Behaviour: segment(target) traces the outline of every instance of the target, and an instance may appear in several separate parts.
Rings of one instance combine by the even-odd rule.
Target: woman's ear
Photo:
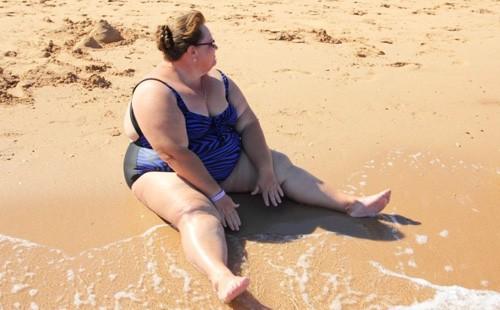
[[[198,60],[198,51],[195,47],[195,46],[192,45],[188,47],[187,54],[192,58],[190,59],[194,62],[197,62]]]
[[[197,50],[195,46],[194,45],[190,45],[187,50],[188,55],[193,56],[197,56]]]
[[[186,52],[189,56],[193,62],[197,62],[198,56],[198,52],[194,45],[190,45],[192,46],[189,46]]]

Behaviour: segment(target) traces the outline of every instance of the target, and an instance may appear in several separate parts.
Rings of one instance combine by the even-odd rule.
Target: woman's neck
[[[203,75],[198,72],[189,65],[185,64],[181,62],[165,62],[165,66],[175,74],[177,79],[184,84],[190,88],[194,90],[201,90],[201,79]]]

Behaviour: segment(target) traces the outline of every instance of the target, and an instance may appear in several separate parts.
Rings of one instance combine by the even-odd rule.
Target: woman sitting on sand
[[[233,192],[261,194],[266,205],[279,206],[284,196],[306,205],[319,206],[346,213],[355,217],[374,216],[386,206],[390,198],[389,189],[369,197],[354,197],[336,191],[304,170],[294,165],[285,154],[268,149],[260,123],[236,83],[220,71],[215,69],[217,46],[200,12],[194,11],[177,18],[172,25],[159,27],[157,34],[157,45],[165,58],[135,87],[125,119],[125,132],[132,141],[125,156],[125,177],[135,196],[148,207],[179,230],[183,248],[187,257],[198,269],[207,274],[221,300],[227,303],[246,290],[249,284],[249,278],[234,275],[227,267],[227,250],[223,226],[238,231],[241,222],[236,210],[238,206],[227,193]]]

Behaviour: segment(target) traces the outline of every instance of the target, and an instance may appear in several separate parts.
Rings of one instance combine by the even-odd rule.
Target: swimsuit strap
[[[182,98],[178,92],[172,87],[167,83],[159,79],[155,78],[146,78],[137,83],[133,89],[132,94],[134,93],[136,88],[143,82],[148,80],[152,80],[157,81],[163,84],[171,90],[175,94],[177,101],[178,107],[185,113],[190,111],[186,106]],[[131,101],[130,108],[130,116],[132,124],[139,136],[143,136],[142,130],[140,128],[134,113],[132,103]],[[217,69],[217,70],[221,75],[224,84],[225,90],[225,98],[229,104],[229,82],[228,78],[222,71]]]
[[[132,124],[135,130],[139,136],[143,136],[142,130],[140,128],[136,119],[134,112],[133,113],[132,102],[130,105],[130,116]]]
[[[228,78],[222,71],[217,69],[218,72],[220,73],[223,80],[224,85],[225,89],[225,97],[228,103],[229,103],[229,82]]]
[[[157,81],[163,84],[167,87],[175,94],[177,101],[178,106],[183,112],[187,112],[188,110],[182,98],[178,92],[172,87],[167,83],[159,79],[155,78],[146,78],[137,83],[135,87],[133,88],[132,93],[133,94],[138,86],[143,82],[148,80],[152,80]],[[133,110],[132,102],[131,101],[130,108],[130,115],[132,124],[139,136],[143,136],[142,130],[140,128],[134,113]]]

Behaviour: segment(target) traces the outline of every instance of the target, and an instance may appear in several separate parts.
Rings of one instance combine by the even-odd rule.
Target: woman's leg
[[[322,181],[305,170],[292,164],[288,157],[284,154],[276,151],[272,151],[273,166],[276,175],[287,197],[301,203],[323,207],[343,212],[355,217],[373,216],[380,212],[389,202],[391,193],[389,189],[371,196],[359,197],[348,195],[336,190],[328,184]],[[243,153],[239,162],[233,174],[223,184],[223,188],[225,184],[228,191],[251,191],[255,185],[257,176],[256,171],[246,155]]]
[[[174,173],[162,172],[149,172],[142,176],[133,184],[132,189],[137,198],[158,215],[176,227],[180,231],[182,245],[187,259],[194,264],[197,268],[208,276],[218,294],[219,298],[225,302],[229,302],[248,288],[249,278],[236,276],[227,268],[227,249],[224,231],[221,224],[218,212],[206,197],[183,180]]]

